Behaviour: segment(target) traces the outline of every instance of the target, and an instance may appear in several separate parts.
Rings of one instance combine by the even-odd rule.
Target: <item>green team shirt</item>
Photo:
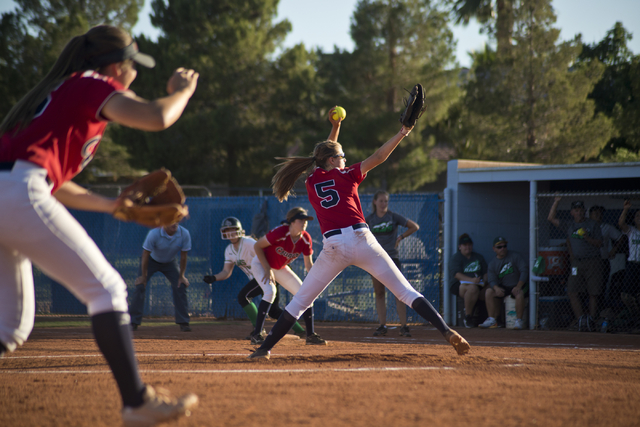
[[[487,264],[484,258],[481,254],[474,252],[471,253],[470,258],[466,258],[459,251],[454,254],[449,263],[450,284],[454,284],[459,280],[454,277],[458,272],[470,277],[483,277],[487,270]]]
[[[569,239],[573,256],[578,259],[593,258],[600,257],[600,248],[592,245],[585,241],[584,235],[588,233],[592,239],[598,240],[602,240],[602,231],[600,225],[593,220],[588,218],[578,224],[572,220],[563,221],[561,224],[561,229],[565,231]]]
[[[504,288],[514,288],[520,280],[526,283],[528,275],[527,264],[523,257],[518,252],[508,251],[506,256],[502,259],[495,258],[489,263],[488,270],[488,281],[491,287],[498,285]]]
[[[372,233],[376,238],[378,242],[388,254],[392,258],[399,258],[399,253],[395,245],[398,233],[398,226],[406,227],[407,223],[407,219],[400,215],[388,210],[383,217],[379,217],[374,212],[366,217],[366,221]]]

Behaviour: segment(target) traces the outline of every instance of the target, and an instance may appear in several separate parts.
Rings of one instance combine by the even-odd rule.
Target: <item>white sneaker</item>
[[[125,427],[150,427],[162,422],[174,419],[184,415],[189,417],[191,408],[195,407],[198,402],[198,397],[194,394],[190,393],[179,398],[171,397],[168,391],[161,388],[155,389],[147,384],[143,398],[144,402],[142,406],[134,408],[128,407],[123,408],[122,413],[123,423]]]
[[[496,319],[492,317],[488,317],[483,323],[478,326],[480,328],[496,328],[498,327]]]
[[[514,329],[516,330],[520,330],[524,329],[524,321],[521,319],[516,319],[515,322]]]

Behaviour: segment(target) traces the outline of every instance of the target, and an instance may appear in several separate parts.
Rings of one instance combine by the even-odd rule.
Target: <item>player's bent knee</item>
[[[102,313],[109,312],[128,312],[127,293],[126,285],[122,279],[118,275],[117,279],[113,279],[107,284],[103,284],[102,289],[97,289],[93,292],[85,295],[88,314],[91,316]]]
[[[275,299],[276,294],[276,290],[275,286],[273,287],[270,286],[268,287],[263,288],[264,294],[262,299],[267,302],[269,303],[273,303]]]

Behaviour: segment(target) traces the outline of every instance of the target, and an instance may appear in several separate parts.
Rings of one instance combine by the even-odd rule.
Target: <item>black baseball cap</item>
[[[473,242],[469,235],[465,233],[460,236],[458,241],[458,245],[466,244],[470,243],[473,244]]]
[[[308,215],[308,211],[300,207],[297,207],[292,209],[288,212],[287,218],[288,217],[286,221],[289,223],[289,224],[298,219],[310,221],[310,220],[314,220],[314,217]]]
[[[98,68],[109,64],[121,62],[127,59],[131,59],[135,62],[147,68],[153,68],[156,64],[154,58],[149,55],[140,52],[137,44],[135,41],[125,47],[90,59],[89,62],[92,66]]]
[[[585,208],[583,201],[573,201],[571,204],[571,209],[580,208]]]
[[[494,239],[493,244],[494,248],[498,243],[503,243],[507,244],[509,242],[503,237],[499,236]]]

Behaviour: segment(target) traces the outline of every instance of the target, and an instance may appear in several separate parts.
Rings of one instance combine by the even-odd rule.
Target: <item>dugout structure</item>
[[[627,224],[633,224],[633,217],[640,206],[640,163],[577,164],[573,165],[548,165],[458,160],[448,162],[447,186],[445,190],[444,237],[444,283],[449,281],[446,265],[457,248],[457,236],[467,232],[474,241],[474,251],[482,254],[488,262],[495,257],[492,247],[494,237],[503,236],[508,240],[509,249],[519,252],[528,260],[530,296],[528,307],[529,328],[552,329],[575,328],[575,318],[567,297],[566,282],[570,272],[565,232],[556,228],[546,219],[555,196],[563,197],[557,209],[557,219],[569,219],[571,201],[582,200],[587,211],[593,206],[603,206],[606,210],[602,221],[616,228],[624,200],[629,198],[633,203],[627,219]],[[596,329],[600,330],[603,321],[607,319],[610,332],[634,332],[640,329],[640,275],[624,278],[623,271],[636,266],[628,260],[629,252],[621,251],[609,261],[610,273],[602,278],[602,294],[599,298]],[[452,325],[456,320],[456,298],[446,290],[443,295],[445,320]],[[546,260],[546,270],[538,276],[530,272],[538,255]],[[581,293],[581,300],[586,309],[587,295]]]
[[[248,235],[253,230],[268,230],[277,226],[285,219],[287,210],[300,205],[316,216],[306,197],[302,196],[280,203],[273,197],[187,197],[190,216],[180,224],[190,231],[193,246],[188,258],[187,277],[191,284],[188,290],[189,310],[192,316],[242,319],[247,317],[237,301],[237,294],[248,280],[239,268],[235,268],[231,277],[225,281],[206,284],[201,280],[204,275],[216,273],[222,269],[224,261],[224,251],[229,242],[221,240],[220,225],[225,217],[234,216],[240,220]],[[435,194],[392,194],[390,198],[390,209],[418,223],[420,230],[401,242],[399,247],[403,273],[410,283],[436,307],[441,307],[440,267],[441,263],[440,244],[439,197]],[[134,288],[134,282],[138,275],[143,242],[149,229],[133,223],[125,223],[103,214],[79,211],[71,211],[126,281],[130,295]],[[315,319],[321,321],[376,322],[377,318],[372,283],[369,275],[357,267],[349,267],[338,276],[321,295],[315,303]],[[62,286],[47,277],[34,266],[34,275],[36,294],[36,309],[38,314],[86,314],[86,308]],[[170,286],[161,273],[156,273],[148,283],[144,310],[145,316],[173,316],[174,312]],[[322,240],[318,220],[309,222],[307,231],[313,236],[314,260],[322,249]],[[387,316],[390,323],[398,321],[394,297],[387,291]],[[300,277],[304,278],[304,264],[301,257],[290,265]],[[361,195],[361,201],[365,213],[370,212],[372,194]],[[423,319],[409,307],[407,314],[409,323],[422,323]],[[287,291],[280,287],[282,294],[280,303],[283,307],[292,297]]]

